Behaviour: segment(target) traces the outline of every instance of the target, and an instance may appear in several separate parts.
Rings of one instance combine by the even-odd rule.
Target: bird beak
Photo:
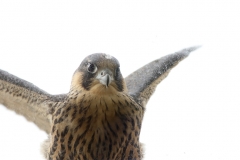
[[[98,73],[98,74],[96,78],[101,82],[99,83],[101,83],[106,86],[106,89],[112,81],[113,80],[113,76],[112,72],[108,69],[104,69],[102,70]]]

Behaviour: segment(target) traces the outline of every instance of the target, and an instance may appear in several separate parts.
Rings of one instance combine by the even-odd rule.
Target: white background
[[[102,52],[115,56],[121,62],[121,72],[125,76],[149,62],[165,55],[193,45],[202,45],[202,48],[198,49],[171,71],[168,77],[161,83],[148,103],[141,134],[141,142],[145,143],[146,160],[158,159],[165,160],[235,160],[240,159],[240,70],[240,15],[240,6],[237,1],[206,1],[202,0],[192,1],[188,0],[176,1],[158,1],[44,1],[26,0],[16,1],[0,1],[0,68],[31,82],[46,91],[52,94],[66,93],[69,89],[72,74],[84,58],[91,53]],[[40,145],[48,136],[33,124],[28,122],[22,117],[0,106],[0,159],[13,160],[17,159],[32,160],[43,160],[40,151]]]

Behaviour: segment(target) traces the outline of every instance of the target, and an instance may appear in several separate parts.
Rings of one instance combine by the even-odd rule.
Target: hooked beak
[[[106,86],[106,89],[112,81],[113,80],[113,76],[112,72],[108,69],[104,69],[102,70],[98,73],[98,74],[96,78],[101,82],[99,83],[101,83]]]

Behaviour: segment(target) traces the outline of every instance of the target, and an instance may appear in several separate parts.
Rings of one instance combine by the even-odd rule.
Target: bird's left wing
[[[47,117],[48,113],[49,105],[54,104],[54,102],[61,101],[59,100],[63,99],[64,95],[60,96],[57,96],[51,95],[32,84],[9,73],[5,71],[1,70],[0,71],[0,104],[2,104],[8,108],[9,109],[13,110],[17,113],[24,116],[27,120],[31,121],[34,123],[41,129],[48,133],[50,129],[50,123]]]
[[[169,55],[165,56],[150,63],[137,70],[131,74],[127,77],[125,79],[128,90],[128,92],[134,99],[136,101],[143,106],[147,106],[146,105],[149,99],[155,90],[157,86],[162,80],[166,78],[171,69],[175,67],[178,63],[187,57],[190,53],[191,52],[195,50],[200,47],[190,47]]]

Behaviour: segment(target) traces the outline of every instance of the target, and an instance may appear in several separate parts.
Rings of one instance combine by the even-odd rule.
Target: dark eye
[[[95,73],[97,70],[97,66],[91,63],[88,63],[87,68],[88,72],[93,73]]]

